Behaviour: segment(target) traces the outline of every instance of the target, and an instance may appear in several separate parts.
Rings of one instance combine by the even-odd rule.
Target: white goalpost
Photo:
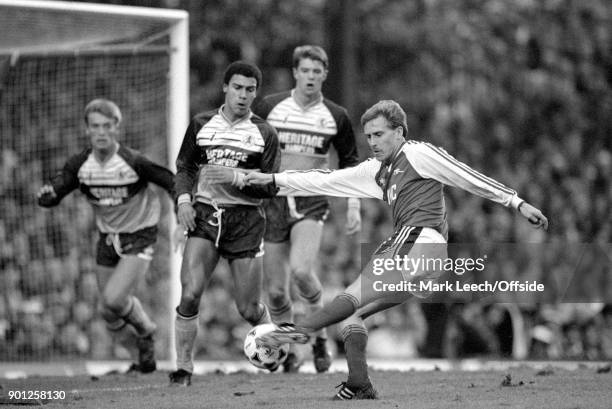
[[[96,238],[91,210],[80,194],[71,194],[57,207],[49,211],[36,207],[35,191],[61,167],[68,156],[78,152],[88,144],[82,133],[82,109],[89,100],[103,96],[118,103],[125,117],[121,141],[174,170],[176,158],[189,117],[189,75],[188,12],[179,10],[56,1],[20,0],[0,0],[0,215],[0,361],[32,361],[62,359],[116,359],[121,351],[106,337],[95,305],[96,299],[93,253]],[[164,233],[156,245],[156,255],[146,279],[139,289],[161,330],[159,346],[160,358],[174,360],[173,309],[178,304],[180,256],[171,250],[170,233],[175,225],[172,202],[167,199],[168,217],[161,226]]]

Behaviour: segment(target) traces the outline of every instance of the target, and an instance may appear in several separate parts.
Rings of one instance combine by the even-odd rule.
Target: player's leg
[[[113,338],[128,351],[135,365],[137,360],[138,351],[137,350],[137,340],[138,336],[136,330],[123,319],[118,313],[107,307],[103,295],[103,291],[115,271],[114,267],[105,266],[101,265],[97,265],[96,270],[96,276],[99,290],[101,295],[99,305],[99,309],[104,320],[107,328]]]
[[[362,399],[377,399],[377,393],[372,384],[368,374],[368,368],[367,364],[366,353],[368,338],[368,332],[364,324],[364,320],[368,317],[379,312],[393,307],[400,304],[386,302],[381,300],[370,303],[360,308],[352,315],[345,320],[340,324],[342,337],[348,369],[348,377],[334,397],[337,400]]]
[[[375,284],[376,282],[394,284],[404,281],[417,283],[421,280],[434,280],[438,278],[441,271],[437,269],[440,263],[432,263],[432,268],[422,264],[414,269],[415,263],[410,263],[412,271],[404,266],[400,268],[393,267],[383,271],[377,270],[377,274],[372,274],[373,270],[363,271],[360,282],[346,290],[356,296],[360,290],[362,306],[353,315],[343,322],[341,334],[343,338],[349,372],[347,381],[343,385],[334,398],[339,400],[358,399],[377,399],[377,393],[368,377],[366,356],[367,336],[367,331],[363,323],[364,319],[379,312],[396,306],[407,300],[410,295],[427,296],[424,292],[418,290],[414,291],[408,289],[400,292],[384,291],[384,287]],[[431,229],[412,229],[399,234],[400,240],[393,240],[393,244],[389,246],[382,245],[374,254],[369,264],[373,263],[380,264],[375,261],[381,257],[395,259],[398,255],[400,259],[419,260],[423,263],[427,260],[446,260],[446,242],[440,234]]]
[[[138,351],[138,364],[130,369],[146,373],[156,370],[154,335],[157,326],[145,311],[140,301],[132,292],[148,268],[150,261],[133,255],[127,255],[122,257],[104,290],[104,298],[106,307],[115,311],[127,323],[128,331],[130,327],[134,328],[137,337],[136,344]],[[122,303],[124,307],[119,307]]]
[[[401,246],[404,239],[411,239],[413,242],[417,235],[404,237],[399,230],[379,246],[379,247],[363,269],[361,273],[342,293],[338,295],[329,303],[322,308],[312,313],[296,322],[297,326],[310,333],[315,332],[325,327],[342,321],[354,314],[357,309],[372,302],[385,298],[388,294],[384,292],[376,291],[373,282],[380,279],[374,272],[376,258],[393,256]],[[386,275],[385,280],[401,280],[401,275],[396,271],[392,271]],[[408,298],[408,294],[399,294],[400,300],[394,300],[394,302],[401,302]]]
[[[314,270],[314,263],[318,256],[323,229],[323,221],[308,218],[295,223],[291,231],[290,269],[301,297],[307,301],[309,313],[316,312],[322,308],[322,286]],[[317,372],[321,373],[327,371],[331,365],[331,355],[327,349],[327,330],[323,328],[314,333],[315,338],[312,348],[314,365]]]
[[[362,304],[362,273],[347,289],[337,296],[329,303],[325,305],[319,310],[306,316],[298,318],[294,324],[279,325],[278,329],[272,333],[264,335],[259,339],[265,343],[275,344],[290,343],[305,343],[309,341],[311,334],[327,326],[338,323],[348,318],[355,313]],[[367,267],[363,270],[367,272]]]
[[[99,270],[98,283],[101,293],[102,314],[109,328],[124,346],[132,353],[138,348],[138,364],[133,364],[131,369],[146,373],[154,371],[156,367],[153,336],[156,325],[144,310],[140,302],[133,292],[150,264],[153,252],[152,246],[155,241],[157,232],[156,227],[150,227],[134,233],[117,235],[101,235],[97,250],[97,261]]]
[[[263,258],[263,266],[269,307],[272,320],[277,323],[292,322],[293,318],[292,303],[289,284],[290,275],[289,266],[289,242],[290,234],[289,211],[286,198],[282,197],[277,197],[263,201],[266,220],[266,225],[264,237],[265,251]]]
[[[421,228],[403,227],[398,230],[377,249],[359,276],[349,287],[321,309],[297,321],[295,325],[283,326],[273,333],[262,337],[263,342],[277,343],[290,342],[303,342],[307,338],[306,334],[312,333],[324,327],[341,321],[352,315],[359,308],[374,302],[387,303],[403,303],[412,295],[423,297],[428,295],[421,291],[386,291],[381,284],[393,284],[405,281],[420,281],[437,279],[442,272],[434,268],[440,264],[432,263],[429,269],[419,268],[413,271],[406,271],[396,268],[390,268],[384,271],[376,271],[376,266],[385,265],[384,260],[389,259],[395,260],[397,255],[401,260],[405,256],[410,259],[419,259],[444,260],[446,256],[446,243],[443,237],[433,229]]]
[[[278,323],[293,322],[294,318],[293,313],[292,283],[290,279],[289,253],[291,224],[291,218],[286,197],[276,197],[263,202],[266,215],[266,228],[264,237],[265,245],[265,253],[263,257],[264,280],[270,314],[273,322]],[[295,346],[291,345],[287,357],[282,365],[284,372],[297,372],[301,364],[301,360],[298,356]]]
[[[236,305],[239,312],[242,317],[253,326],[262,324],[272,322],[267,307],[262,301],[263,267],[261,257],[254,257],[250,258],[242,258],[230,260],[230,266],[234,284],[234,296]]]
[[[270,313],[273,323],[291,322],[293,320],[292,309],[292,302],[290,297],[289,284],[290,275],[288,262],[289,256],[289,242],[275,242],[265,241],[265,253],[263,257],[263,270],[264,272]]]
[[[265,223],[266,219],[263,209],[252,206],[241,206],[226,209],[224,216],[223,229],[223,235],[220,244],[221,255],[226,258],[229,262],[234,284],[234,299],[240,315],[253,326],[263,323],[271,323],[270,314],[266,305],[262,302],[264,239]]]
[[[181,295],[180,302],[176,310],[175,330],[176,364],[178,369],[170,374],[170,383],[189,386],[191,375],[193,371],[193,349],[198,330],[199,309],[201,297],[210,279],[219,259],[219,255],[214,242],[200,237],[191,236],[186,241],[181,269]]]

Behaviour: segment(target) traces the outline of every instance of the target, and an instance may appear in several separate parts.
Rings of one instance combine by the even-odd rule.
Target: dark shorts
[[[264,201],[264,206],[266,213],[267,222],[265,236],[265,241],[277,243],[284,242],[289,240],[292,227],[301,220],[310,219],[321,222],[325,221],[328,215],[330,206],[328,199],[324,196],[302,197],[287,197],[279,196]]]
[[[220,216],[213,206],[202,203],[195,203],[194,207],[196,211],[196,230],[189,232],[189,237],[199,237],[215,243],[220,255],[229,260],[241,258],[253,258],[263,255],[263,238],[266,221],[262,207],[241,205],[222,207]]]
[[[132,233],[123,233],[113,234],[100,232],[97,248],[96,261],[98,265],[112,267],[116,266],[123,255],[135,255],[146,260],[151,260],[153,255],[154,250],[153,246],[156,241],[158,229],[157,226],[151,226]]]

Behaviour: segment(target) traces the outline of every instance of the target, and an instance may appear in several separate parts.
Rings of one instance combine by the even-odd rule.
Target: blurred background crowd
[[[462,161],[517,190],[521,196],[543,210],[550,222],[549,232],[535,231],[510,209],[454,189],[446,189],[451,243],[513,243],[509,250],[489,258],[486,270],[472,281],[509,279],[534,280],[547,286],[546,292],[512,300],[489,297],[470,300],[452,293],[429,305],[411,302],[371,319],[370,354],[459,358],[473,356],[549,359],[612,359],[612,215],[612,4],[604,0],[526,0],[511,2],[500,0],[364,0],[254,1],[240,0],[224,1],[150,0],[107,3],[187,9],[190,15],[191,113],[215,108],[222,102],[222,72],[228,63],[239,58],[256,62],[265,73],[261,95],[291,88],[291,52],[298,44],[313,43],[326,47],[332,63],[323,94],[347,107],[356,129],[362,159],[370,154],[358,128],[361,112],[380,99],[396,99],[407,112],[410,137],[437,144]],[[54,112],[34,112],[26,125],[11,123],[5,88],[2,97],[2,132],[0,158],[0,360],[51,359],[55,357],[126,358],[125,352],[109,339],[97,310],[97,292],[93,251],[96,239],[90,207],[77,195],[69,196],[53,211],[37,209],[33,194],[75,149],[77,123],[65,124],[48,119]],[[393,229],[386,204],[364,199],[362,206],[363,229],[354,237],[344,236],[344,200],[333,199],[317,268],[329,299],[359,274],[362,243],[380,243]],[[220,267],[202,303],[197,358],[238,359],[247,327],[233,307],[226,265]],[[169,241],[166,234],[157,244],[157,259],[138,291],[160,326],[160,355],[167,353],[172,315],[167,302]],[[127,122],[126,137],[147,125],[129,115],[144,100],[151,102],[145,91],[134,90],[129,100],[118,101]],[[163,158],[163,148],[131,138],[132,144],[154,157]],[[78,114],[85,102],[64,98],[61,102]],[[37,148],[19,140],[26,129],[37,137]],[[45,158],[25,161],[43,145]],[[44,97],[33,92],[26,99],[34,106]],[[55,127],[35,126],[38,121]],[[95,92],[105,92],[99,83]]]

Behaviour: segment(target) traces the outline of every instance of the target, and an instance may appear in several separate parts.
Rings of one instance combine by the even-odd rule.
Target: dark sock
[[[307,329],[309,332],[313,332],[339,322],[347,318],[353,314],[357,308],[358,304],[358,300],[354,296],[344,293],[342,293],[334,298],[331,302],[319,310],[308,315],[297,321],[296,324],[300,327]]]
[[[353,324],[348,326],[343,329],[342,334],[348,367],[348,375],[347,386],[352,387],[361,388],[369,383],[368,370],[366,359],[366,349],[368,336],[367,331],[363,326]]]

